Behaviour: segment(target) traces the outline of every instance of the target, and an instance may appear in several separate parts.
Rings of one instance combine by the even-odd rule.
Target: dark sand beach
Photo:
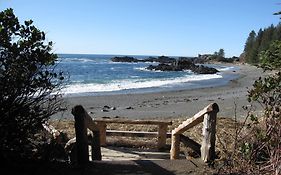
[[[239,78],[231,81],[226,85],[217,87],[204,88],[196,89],[175,91],[151,93],[139,94],[127,94],[95,96],[71,97],[66,97],[65,101],[67,105],[67,110],[52,117],[56,119],[74,119],[70,112],[72,107],[76,105],[83,105],[85,109],[89,112],[92,117],[97,118],[105,117],[116,118],[141,119],[153,119],[157,118],[168,119],[183,117],[187,118],[192,116],[209,104],[214,102],[218,104],[220,108],[219,117],[234,117],[235,112],[238,119],[242,119],[247,115],[246,111],[242,109],[242,106],[250,105],[247,101],[247,91],[251,88],[254,81],[263,74],[262,70],[250,65],[234,65],[239,66],[240,70],[229,73],[239,74]]]

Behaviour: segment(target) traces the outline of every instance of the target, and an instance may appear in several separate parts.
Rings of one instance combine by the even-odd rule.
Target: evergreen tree
[[[270,45],[273,40],[273,36],[275,28],[272,24],[271,26],[265,29],[264,30],[263,35],[261,41],[259,50],[262,51],[263,51],[268,49]]]
[[[219,58],[220,57],[223,57],[224,59],[225,55],[224,49],[220,49],[218,53]]]
[[[256,39],[256,32],[253,30],[252,30],[249,35],[246,42],[244,49],[245,54],[245,58],[246,62],[252,62],[253,56],[254,55],[253,50]]]
[[[275,28],[273,35],[273,40],[281,40],[281,23],[279,23]]]
[[[260,29],[256,37],[251,50],[249,52],[250,57],[249,58],[249,62],[253,64],[257,64],[259,61],[258,56],[260,52],[260,47],[263,36],[263,32],[264,33],[262,29]]]
[[[268,49],[272,42],[277,40],[281,40],[281,23],[280,23],[276,26],[272,25],[264,29],[260,29],[257,35],[255,32],[256,31],[251,31],[249,35],[245,44],[244,51],[245,60],[247,63],[256,64],[257,64],[261,61],[258,59],[260,54],[264,51]]]

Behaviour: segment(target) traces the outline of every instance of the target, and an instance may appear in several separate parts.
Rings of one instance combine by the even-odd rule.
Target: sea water
[[[145,68],[152,64],[155,65],[159,63],[146,62],[134,63],[112,62],[111,58],[123,55],[104,55],[88,54],[90,55],[82,54],[58,54],[59,57],[57,62],[58,64],[57,69],[61,70],[66,73],[68,78],[65,86],[62,90],[62,93],[67,96],[79,96],[115,94],[136,93],[142,93],[166,91],[200,88],[219,86],[227,84],[230,80],[234,79],[239,75],[230,73],[235,71],[239,68],[232,66],[230,67],[218,65],[206,65],[217,69],[221,72],[214,74],[196,74],[190,71],[150,71]],[[133,56],[133,58],[142,59],[148,58],[150,56]]]

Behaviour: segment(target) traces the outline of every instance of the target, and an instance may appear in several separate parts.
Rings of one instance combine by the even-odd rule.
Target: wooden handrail
[[[167,126],[173,123],[165,121],[139,120],[130,120],[108,119],[99,119],[93,120],[82,106],[78,105],[72,109],[72,113],[75,119],[75,127],[77,150],[77,160],[78,164],[84,164],[89,161],[88,141],[87,134],[87,128],[94,132],[92,133],[99,134],[93,138],[99,139],[95,142],[92,142],[92,144],[95,149],[92,155],[100,155],[100,142],[105,141],[106,135],[106,123],[132,124],[141,124],[158,125],[158,148],[163,148],[163,144],[165,147],[167,135]],[[182,133],[200,123],[203,122],[203,139],[201,149],[201,156],[204,162],[207,162],[215,159],[215,144],[216,122],[217,113],[219,112],[218,104],[214,103],[209,105],[189,119],[185,121],[172,131],[172,137],[171,152],[170,159],[177,159],[179,156],[181,135]],[[194,145],[194,149],[198,147],[198,144],[192,143]],[[185,142],[188,142],[188,139],[185,139]],[[94,160],[97,158],[91,158]],[[101,160],[101,156],[99,156]]]
[[[93,132],[93,136],[91,140],[92,150],[92,160],[101,160],[101,155],[100,138],[100,134],[98,126],[92,119],[81,105],[78,105],[73,108],[71,113],[74,115],[75,123],[76,144],[77,152],[77,164],[80,165],[85,165],[88,161],[89,163],[89,154],[88,145],[89,143],[87,133],[87,129],[89,129]]]
[[[203,135],[201,150],[201,157],[204,162],[208,162],[214,160],[215,156],[215,145],[216,121],[217,113],[219,112],[219,108],[217,104],[216,103],[212,103],[196,114],[191,118],[190,118],[185,121],[172,131],[172,138],[170,155],[170,159],[177,159],[179,158],[180,146],[180,142],[181,134],[191,128],[199,124],[199,123],[203,122],[203,131],[202,135]]]
[[[181,134],[191,128],[197,125],[202,122],[203,122],[204,116],[206,113],[215,112],[217,113],[219,110],[218,105],[215,103],[211,104],[210,104],[202,110],[200,111],[191,118],[190,118],[185,121],[172,131],[174,135],[175,134]]]
[[[71,113],[74,115],[75,123],[75,131],[76,139],[77,157],[77,164],[82,166],[89,162],[89,153],[88,146],[87,129],[85,119],[85,111],[83,107],[79,105],[80,106],[76,106],[73,108]]]
[[[91,116],[87,112],[81,105],[77,105],[72,109],[72,113],[74,116],[75,122],[75,126],[77,154],[77,164],[82,165],[89,161],[89,156],[88,145],[89,143],[87,135],[87,128],[93,132],[93,136],[90,142],[92,146],[92,160],[101,160],[101,150],[100,146],[106,144],[106,126],[108,123],[129,124],[157,125],[158,125],[158,130],[157,134],[153,133],[140,132],[138,133],[122,131],[111,131],[111,134],[129,136],[158,136],[158,148],[160,149],[164,148],[166,144],[167,134],[167,127],[173,123],[170,121],[148,120],[136,120],[114,119],[97,119],[93,120]]]

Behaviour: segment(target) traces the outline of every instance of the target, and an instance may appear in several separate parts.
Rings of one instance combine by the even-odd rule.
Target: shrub
[[[26,21],[22,25],[14,14],[12,9],[6,9],[0,13],[0,101],[0,159],[10,159],[14,157],[26,157],[31,155],[33,148],[33,142],[34,134],[41,130],[43,124],[53,114],[59,111],[61,102],[59,90],[64,79],[62,72],[56,72],[56,68],[55,63],[57,56],[51,52],[52,48],[52,42],[46,42],[45,33],[35,27],[32,20]]]
[[[281,41],[275,41],[270,45],[269,49],[261,53],[260,58],[260,63],[259,67],[261,67],[265,70],[272,70],[271,74],[265,78],[260,78],[254,82],[253,87],[249,92],[248,97],[249,102],[258,102],[262,107],[264,113],[263,117],[259,118],[255,115],[253,110],[250,109],[247,117],[241,127],[237,127],[236,134],[234,140],[234,146],[229,157],[226,158],[225,165],[222,172],[230,174],[232,173],[243,174],[281,174],[281,70]]]

